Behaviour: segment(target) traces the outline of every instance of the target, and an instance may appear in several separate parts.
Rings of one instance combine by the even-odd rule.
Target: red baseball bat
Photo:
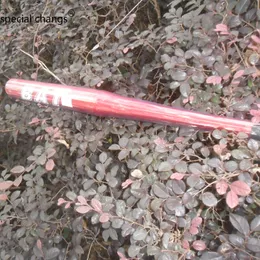
[[[205,130],[224,129],[234,132],[243,132],[249,134],[252,138],[260,140],[260,126],[249,121],[223,117],[190,111],[183,109],[171,107],[151,102],[125,97],[112,93],[106,91],[86,88],[81,87],[67,86],[56,84],[17,79],[10,79],[6,84],[5,89],[7,94],[12,97],[44,104],[64,107],[72,109],[76,111],[84,112],[99,116],[106,116],[161,123],[180,125],[194,127]]]

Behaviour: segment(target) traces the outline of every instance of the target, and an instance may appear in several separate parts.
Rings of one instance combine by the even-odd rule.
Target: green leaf
[[[245,235],[246,237],[249,234],[250,230],[250,228],[248,222],[245,218],[241,216],[236,214],[230,213],[229,217],[230,221],[234,227],[236,229],[241,233]]]
[[[169,162],[165,161],[166,162],[161,162],[158,168],[158,171],[162,172],[163,171],[169,171],[173,168],[171,164]]]
[[[164,184],[162,183],[159,182],[155,183],[152,187],[152,189],[155,195],[160,198],[168,198],[169,196],[169,195]]]
[[[260,232],[260,217],[259,215],[257,216],[251,221],[250,226],[251,231],[258,232]]]
[[[236,5],[235,11],[237,14],[241,14],[245,13],[250,5],[251,1],[249,0],[239,0]]]
[[[54,259],[55,258],[60,254],[60,250],[57,248],[53,247],[49,249],[48,249],[45,255],[45,259],[48,260]]]
[[[209,192],[206,192],[202,194],[202,201],[205,205],[209,207],[213,207],[217,205],[218,202],[217,199],[213,193]]]

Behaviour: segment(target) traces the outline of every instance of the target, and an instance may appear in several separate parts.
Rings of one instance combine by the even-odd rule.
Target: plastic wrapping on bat
[[[43,104],[63,107],[82,112],[105,117],[113,117],[129,119],[159,123],[179,125],[193,127],[206,130],[219,129],[225,129],[229,131],[251,133],[254,124],[249,121],[235,119],[190,111],[184,109],[176,108],[147,101],[125,97],[107,91],[94,89],[83,87],[78,87],[49,83],[17,79],[10,79],[6,84],[5,89],[7,94],[11,97]]]

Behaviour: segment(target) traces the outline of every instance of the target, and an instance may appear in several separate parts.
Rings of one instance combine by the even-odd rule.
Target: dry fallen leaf
[[[70,148],[69,144],[64,140],[60,139],[56,141],[59,142],[61,144],[65,145],[68,150]]]

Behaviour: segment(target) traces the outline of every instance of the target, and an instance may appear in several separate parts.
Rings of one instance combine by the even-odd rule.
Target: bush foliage
[[[1,89],[0,152],[0,259],[59,259],[150,259],[161,260],[194,259],[260,259],[260,205],[259,172],[260,144],[243,133],[234,134],[218,129],[211,132],[203,132],[188,128],[93,116],[9,99]],[[215,1],[211,0],[175,0],[171,1],[155,0],[132,1],[114,0],[72,1],[68,0],[30,1],[2,1],[1,17],[41,16],[46,18],[45,22],[19,23],[8,23],[1,20],[0,74],[2,86],[11,77],[104,89],[118,94],[197,111],[260,122],[259,102],[260,8],[258,1],[238,0]]]

